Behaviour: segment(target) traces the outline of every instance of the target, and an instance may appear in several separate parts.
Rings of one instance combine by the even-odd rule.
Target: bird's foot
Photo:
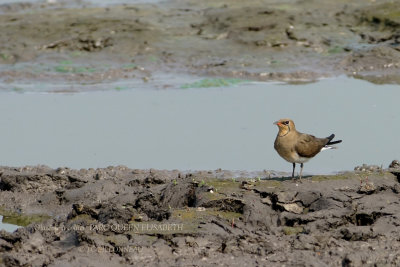
[[[298,177],[291,180],[294,182],[297,183],[301,183],[304,181],[300,178],[302,177]]]

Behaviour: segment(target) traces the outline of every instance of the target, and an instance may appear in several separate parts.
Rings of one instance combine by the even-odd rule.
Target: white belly
[[[304,163],[310,160],[311,158],[302,157],[300,156],[296,153],[294,153],[293,157],[293,161],[290,162],[294,163],[292,162],[297,163]],[[321,151],[331,149],[336,147],[334,147],[330,146],[326,146],[322,148]]]
[[[303,157],[299,156],[296,152],[293,159],[293,163],[304,163],[310,160],[310,158]]]

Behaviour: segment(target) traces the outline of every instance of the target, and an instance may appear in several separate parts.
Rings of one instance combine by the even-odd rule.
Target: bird
[[[292,178],[294,178],[294,174],[296,163],[300,163],[301,168],[299,178],[300,182],[301,180],[303,168],[303,164],[314,157],[320,152],[324,150],[337,148],[331,145],[337,144],[342,142],[342,140],[331,141],[336,136],[333,134],[325,138],[318,138],[312,135],[303,133],[297,131],[293,120],[289,119],[281,119],[273,123],[278,126],[279,130],[274,143],[274,148],[281,157],[293,165]]]

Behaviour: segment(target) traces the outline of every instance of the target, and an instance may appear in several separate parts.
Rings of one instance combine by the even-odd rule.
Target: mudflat
[[[147,81],[157,72],[179,73],[240,78],[265,81],[274,80],[292,82],[312,81],[319,78],[345,74],[377,83],[398,83],[400,62],[399,3],[395,1],[327,1],[276,1],[272,0],[244,2],[232,1],[189,1],[168,1],[155,4],[117,5],[102,7],[83,4],[79,1],[34,4],[22,3],[0,5],[0,63],[4,64],[0,72],[0,79],[12,84],[15,80],[46,81],[100,82],[118,79],[131,78]]]
[[[189,172],[153,170],[138,170],[120,166],[101,169],[88,169],[74,170],[66,168],[51,169],[45,166],[14,168],[4,167],[0,169],[0,201],[5,222],[26,225],[12,233],[0,231],[1,264],[5,266],[116,266],[136,265],[151,266],[165,265],[174,266],[283,266],[372,266],[376,264],[395,266],[400,262],[399,242],[399,217],[400,171],[398,163],[394,162],[389,170],[361,165],[356,171],[328,176],[313,176],[304,178],[301,183],[282,177],[232,178],[234,173],[222,170]]]

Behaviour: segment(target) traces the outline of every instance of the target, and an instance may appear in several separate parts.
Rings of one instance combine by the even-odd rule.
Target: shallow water
[[[176,80],[170,83],[175,85],[169,90],[143,89],[136,83],[134,88],[119,91],[113,90],[70,94],[27,92],[23,93],[1,92],[0,103],[1,146],[0,161],[2,165],[13,166],[44,164],[54,168],[64,166],[73,168],[106,167],[110,165],[125,165],[131,168],[146,168],[192,170],[202,169],[267,170],[291,171],[291,165],[279,157],[272,146],[278,129],[272,123],[279,118],[290,117],[295,121],[298,130],[322,137],[335,133],[343,142],[337,150],[324,151],[305,165],[305,173],[328,173],[344,170],[352,170],[355,166],[363,163],[387,166],[391,160],[398,158],[399,143],[396,135],[400,130],[400,120],[397,109],[400,93],[398,85],[376,85],[360,80],[342,77],[309,84],[293,85],[274,83],[246,83],[236,86],[218,88],[180,89]]]
[[[12,232],[19,228],[20,226],[15,225],[11,224],[5,223],[2,222],[3,218],[2,214],[1,216],[0,214],[0,231],[3,230],[7,231],[8,232]]]

